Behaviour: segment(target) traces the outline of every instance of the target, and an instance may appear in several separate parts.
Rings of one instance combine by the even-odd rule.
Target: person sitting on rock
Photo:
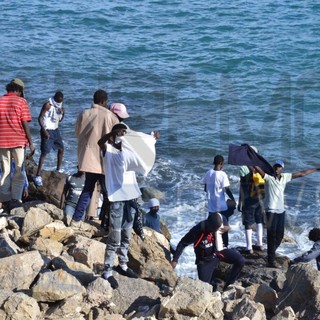
[[[144,220],[144,226],[148,227],[160,233],[162,233],[161,228],[160,215],[159,217],[158,213],[160,206],[159,200],[155,198],[153,198],[148,201],[149,212],[145,215]]]
[[[312,261],[314,259],[316,259],[317,267],[318,270],[320,270],[320,229],[318,228],[314,228],[309,231],[309,240],[314,242],[313,246],[312,247],[309,251],[298,257],[289,262],[290,265],[302,262],[304,263]]]
[[[187,233],[179,242],[171,262],[173,269],[175,268],[180,257],[185,247],[193,243],[196,257],[196,262],[199,280],[211,284],[215,286],[214,272],[220,260],[229,264],[234,264],[224,286],[224,289],[237,280],[244,265],[245,260],[241,254],[235,249],[224,249],[218,252],[216,248],[215,237],[216,232],[222,225],[222,215],[218,213],[216,214],[211,214],[207,219],[200,222],[192,228]]]
[[[151,198],[148,203],[149,211],[146,215],[145,213],[143,224],[147,227],[156,231],[159,233],[164,235],[169,242],[170,243],[170,235],[168,238],[168,235],[164,234],[164,233],[161,228],[161,222],[160,217],[158,213],[160,207],[160,203],[158,199],[156,198]],[[175,250],[171,244],[170,245],[170,253],[174,254]]]

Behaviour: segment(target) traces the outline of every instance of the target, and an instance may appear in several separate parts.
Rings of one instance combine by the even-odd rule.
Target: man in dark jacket
[[[198,276],[200,280],[214,285],[214,272],[220,260],[229,264],[233,264],[232,268],[225,284],[224,288],[233,283],[237,280],[244,265],[245,261],[241,254],[236,249],[225,249],[217,252],[215,244],[215,232],[218,230],[222,223],[222,216],[218,213],[216,214],[211,214],[207,219],[202,221],[192,228],[189,231],[180,241],[173,256],[171,263],[172,267],[175,268],[180,257],[185,247],[193,243],[196,257],[196,261],[195,262],[197,266]]]

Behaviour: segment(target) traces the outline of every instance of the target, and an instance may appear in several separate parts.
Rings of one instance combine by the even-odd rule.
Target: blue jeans
[[[106,188],[105,183],[105,176],[106,175],[87,172],[85,174],[85,184],[79,199],[73,215],[73,220],[78,221],[82,220],[90,201],[95,187],[96,182],[99,181],[101,187],[101,191],[103,195],[103,202],[102,207],[108,206],[109,202]]]
[[[130,201],[121,201],[117,202],[111,202],[110,206],[109,234],[107,239],[105,257],[105,271],[111,271],[113,266],[116,253],[118,254],[119,264],[127,264],[128,260],[128,252],[131,236],[132,230],[135,211],[130,205]]]

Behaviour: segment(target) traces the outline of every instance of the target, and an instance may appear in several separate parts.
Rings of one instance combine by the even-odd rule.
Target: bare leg
[[[39,163],[36,175],[39,176],[40,176],[42,167],[46,156],[46,154],[42,153],[41,153],[39,161]]]

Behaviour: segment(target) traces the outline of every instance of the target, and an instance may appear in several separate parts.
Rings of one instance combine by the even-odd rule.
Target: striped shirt
[[[28,143],[27,137],[23,127],[22,122],[30,122],[32,119],[28,105],[27,101],[23,98],[19,97],[13,92],[9,92],[0,98],[0,148],[6,148],[25,147]]]

